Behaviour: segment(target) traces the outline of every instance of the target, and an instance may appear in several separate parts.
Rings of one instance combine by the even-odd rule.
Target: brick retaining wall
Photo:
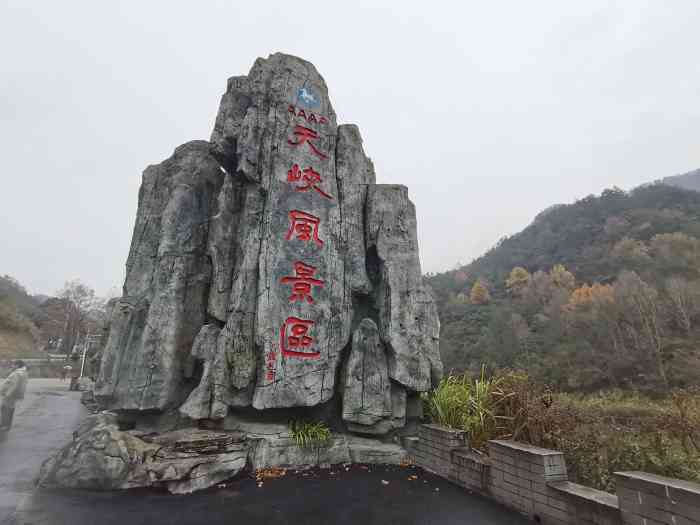
[[[616,472],[618,496],[568,481],[567,470],[563,453],[512,441],[500,440],[488,441],[488,455],[469,450],[465,432],[434,425],[421,425],[418,437],[406,438],[404,444],[418,466],[446,478],[468,490],[478,492],[522,513],[546,525],[700,525],[700,485],[638,472]]]

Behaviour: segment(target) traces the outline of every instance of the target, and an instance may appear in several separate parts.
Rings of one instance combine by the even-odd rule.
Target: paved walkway
[[[67,384],[52,380],[30,380],[27,398],[18,409],[14,427],[0,447],[0,524],[63,525],[218,524],[292,524],[299,525],[354,524],[367,525],[414,524],[525,525],[527,520],[487,500],[467,493],[455,486],[422,471],[397,467],[335,467],[330,470],[291,474],[279,479],[265,481],[261,488],[248,476],[231,482],[224,487],[189,496],[173,496],[159,491],[143,490],[104,493],[84,491],[63,491],[34,489],[33,480],[44,458],[71,438],[72,431],[84,412],[79,402],[79,393],[67,392]],[[410,475],[418,475],[418,480],[408,480]]]
[[[29,379],[25,399],[17,405],[12,429],[4,437],[0,444],[0,524],[13,523],[7,520],[16,513],[17,508],[34,492],[34,481],[42,462],[51,450],[58,448],[68,440],[81,417],[85,414],[79,401],[80,392],[68,392],[69,382],[52,379]]]

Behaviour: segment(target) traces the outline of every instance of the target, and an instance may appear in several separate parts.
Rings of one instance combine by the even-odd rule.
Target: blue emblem
[[[318,96],[311,89],[307,87],[303,87],[298,90],[297,95],[297,102],[302,105],[308,108],[314,108],[320,104],[320,100]]]

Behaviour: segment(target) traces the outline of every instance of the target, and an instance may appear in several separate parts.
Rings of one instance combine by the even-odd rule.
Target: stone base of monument
[[[249,457],[253,469],[277,467],[286,468],[322,467],[330,465],[351,463],[374,464],[391,464],[396,465],[409,463],[408,454],[400,445],[393,443],[384,443],[371,439],[342,434],[334,434],[329,444],[318,448],[304,448],[297,446],[289,436],[275,436],[259,437],[252,440]]]
[[[283,423],[261,422],[252,418],[230,415],[224,420],[223,427],[228,430],[236,431],[246,436],[250,446],[249,460],[252,469],[268,468],[272,467],[293,468],[308,467],[347,463],[401,464],[408,462],[408,455],[404,448],[397,444],[343,433],[333,433],[330,441],[327,445],[317,448],[303,448],[296,445],[289,432],[289,426]]]
[[[253,470],[275,467],[298,469],[352,463],[391,464],[405,464],[409,462],[407,452],[397,443],[384,443],[373,439],[334,433],[329,443],[324,446],[312,448],[299,447],[289,434],[289,428],[286,424],[258,422],[228,417],[223,430],[208,430],[197,428],[187,428],[161,433],[152,433],[142,430],[120,430],[117,415],[109,411],[87,417],[74,434],[74,440],[47,460],[42,466],[39,477],[39,486],[47,487],[113,490],[141,487],[164,488],[174,494],[185,494],[211,487],[235,476],[245,469]]]
[[[110,490],[140,487],[162,487],[176,494],[184,494],[207,488],[234,476],[244,469],[248,460],[248,444],[244,435],[234,432],[219,432],[190,428],[154,435],[144,435],[138,431],[120,431],[116,415],[107,411],[87,417],[74,434],[74,440],[43,463],[38,482],[41,487],[53,487]]]

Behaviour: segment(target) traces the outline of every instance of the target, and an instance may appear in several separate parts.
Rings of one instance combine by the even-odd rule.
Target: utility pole
[[[101,334],[94,334],[92,335],[88,332],[85,338],[85,341],[82,356],[81,369],[79,378],[82,378],[84,374],[85,365],[87,354],[90,348],[91,343],[95,340],[95,341],[99,340],[102,336]]]
[[[84,370],[86,357],[90,342],[90,335],[89,330],[86,335],[84,345],[82,357],[81,368],[79,378],[83,377]]]

